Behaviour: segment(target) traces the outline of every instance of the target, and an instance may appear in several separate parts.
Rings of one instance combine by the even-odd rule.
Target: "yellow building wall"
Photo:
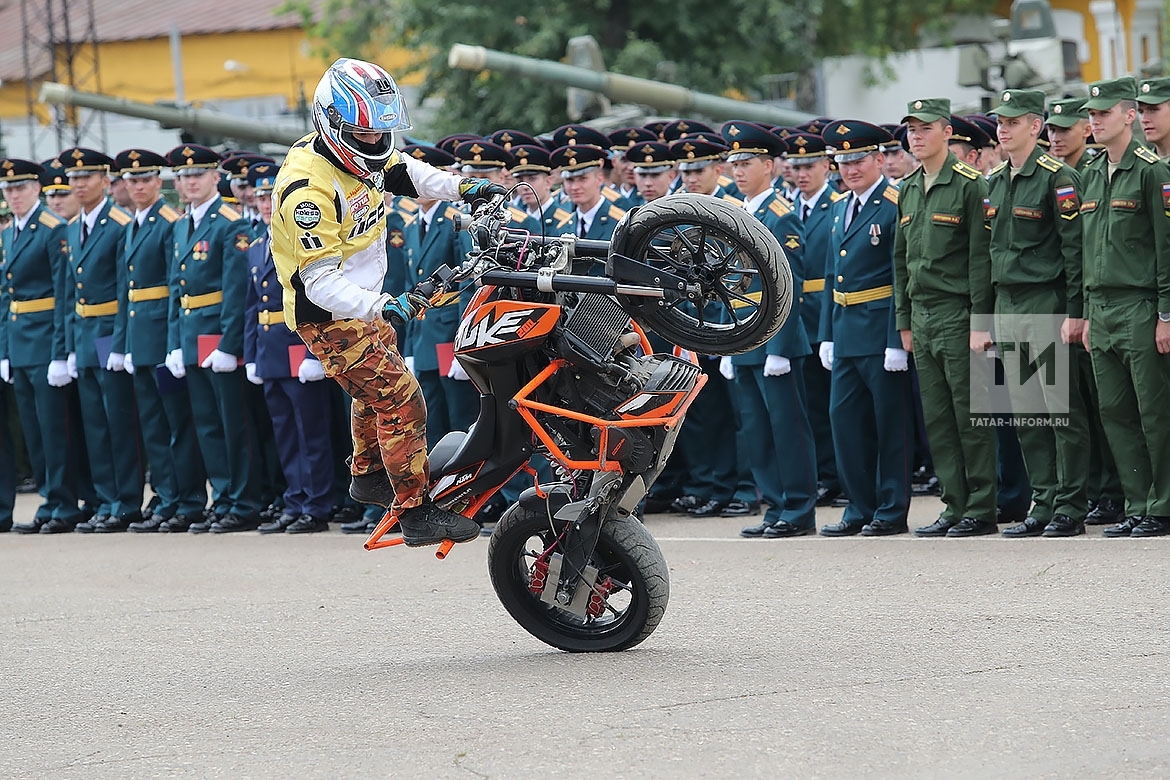
[[[329,62],[314,55],[303,31],[298,28],[287,29],[214,35],[196,35],[184,37],[181,42],[182,74],[186,101],[196,106],[205,101],[281,95],[294,107],[302,94],[311,102],[313,89]],[[169,40],[164,38],[102,43],[98,48],[102,93],[143,102],[175,101],[176,95]],[[0,118],[22,118],[27,116],[25,86],[21,80],[0,84]],[[412,53],[400,49],[388,51],[376,60],[392,74],[404,73],[412,60]],[[92,83],[77,83],[77,88],[95,92]],[[399,80],[406,84],[416,83],[422,77],[416,76]],[[224,68],[227,61],[239,63],[237,71]]]

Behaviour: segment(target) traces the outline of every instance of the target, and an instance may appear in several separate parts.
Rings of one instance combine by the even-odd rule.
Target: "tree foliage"
[[[915,46],[920,28],[953,13],[984,13],[994,4],[989,0],[918,0],[914,3],[894,3],[884,0],[727,0],[715,5],[706,0],[547,0],[538,6],[509,0],[487,3],[462,0],[317,0],[288,0],[281,10],[300,12],[311,40],[324,55],[372,57],[392,46],[419,52],[416,68],[424,73],[423,94],[444,99],[433,130],[437,133],[465,131],[485,132],[506,126],[537,133],[566,122],[564,87],[487,72],[477,73],[447,68],[446,54],[454,43],[474,44],[530,57],[561,60],[570,37],[587,34],[596,36],[609,70],[637,77],[666,79],[691,89],[718,94],[757,95],[760,75],[810,71],[819,57],[855,53],[878,57]]]

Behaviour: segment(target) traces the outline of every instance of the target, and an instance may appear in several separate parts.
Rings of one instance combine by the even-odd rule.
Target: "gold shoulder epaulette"
[[[417,215],[409,214],[402,215],[403,221],[404,226],[409,226],[413,224],[417,217]]]
[[[528,216],[527,213],[513,206],[509,206],[509,212],[513,220],[517,222],[522,222],[526,220]]]
[[[955,172],[971,180],[977,180],[983,175],[979,170],[962,161],[957,161],[952,167]]]
[[[1148,163],[1158,163],[1160,160],[1156,153],[1146,147],[1139,145],[1135,151],[1135,155],[1140,159]]]
[[[242,217],[240,213],[230,206],[226,204],[222,204],[218,211],[219,214],[232,222],[240,220]]]
[[[413,199],[402,195],[397,202],[397,206],[400,210],[415,213],[419,208],[419,204]]]
[[[1037,159],[1037,164],[1043,168],[1051,172],[1057,172],[1061,169],[1062,163],[1046,154],[1041,154]]]
[[[830,196],[832,202],[837,202],[849,196],[849,193],[845,192],[833,192]]]
[[[1008,163],[1004,161],[992,168],[989,172],[989,177],[996,174],[1007,167]]]
[[[884,198],[892,203],[897,204],[899,196],[899,190],[895,187],[889,184],[882,194]]]
[[[253,247],[260,243],[264,240],[263,236],[255,238],[249,245],[249,248]]]
[[[78,221],[79,217],[79,215],[75,215],[74,217],[68,220],[68,224],[72,225],[73,224]]]
[[[454,206],[448,205],[443,215],[449,220],[453,220],[459,217],[462,213],[459,209]]]
[[[783,216],[791,212],[791,208],[785,204],[783,200],[776,198],[772,202],[767,209],[777,216]]]
[[[560,227],[567,223],[567,221],[571,218],[572,214],[558,207],[554,211],[552,218],[558,221],[558,225],[556,226]]]
[[[110,209],[109,217],[121,226],[127,225],[134,218],[120,208],[116,207]]]
[[[601,191],[602,196],[611,202],[615,201],[621,197],[620,194],[610,187],[603,187]]]
[[[725,201],[739,207],[742,207],[743,201],[742,200],[731,195],[726,193],[725,193],[720,197]]]
[[[735,181],[730,177],[725,175],[720,175],[718,179],[718,184],[725,188]]]
[[[43,225],[49,228],[54,228],[60,225],[62,222],[61,218],[55,215],[42,210],[38,217],[38,222]]]
[[[179,219],[183,216],[174,208],[168,204],[164,204],[159,211],[159,216],[171,224]]]
[[[609,216],[614,219],[620,219],[625,216],[626,211],[618,207],[611,205],[609,209]]]

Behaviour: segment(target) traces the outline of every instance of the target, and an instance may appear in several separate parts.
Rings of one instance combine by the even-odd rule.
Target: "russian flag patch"
[[[1058,209],[1062,214],[1077,212],[1079,211],[1079,201],[1075,187],[1071,185],[1066,185],[1056,189],[1055,192]]]

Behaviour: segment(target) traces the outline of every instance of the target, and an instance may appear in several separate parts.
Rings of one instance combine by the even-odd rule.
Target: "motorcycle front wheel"
[[[763,345],[781,328],[792,308],[793,279],[787,258],[776,238],[760,221],[740,207],[714,197],[687,193],[665,196],[633,210],[617,225],[610,251],[681,278],[699,294],[694,298],[674,301],[633,296],[616,296],[623,307],[637,322],[676,345],[698,353],[724,355],[745,353]],[[639,278],[622,279],[621,266],[611,261],[608,275],[619,283],[639,284]]]
[[[493,587],[506,610],[525,630],[544,643],[568,652],[604,652],[628,649],[645,640],[659,624],[669,598],[669,578],[667,566],[658,545],[645,526],[634,517],[611,516],[603,523],[599,541],[589,564],[598,570],[593,596],[598,608],[582,617],[540,599],[540,569],[564,528],[565,522],[549,518],[548,513],[528,511],[516,503],[503,515],[494,530],[489,543],[488,564]],[[557,583],[549,579],[546,587],[555,588]]]

